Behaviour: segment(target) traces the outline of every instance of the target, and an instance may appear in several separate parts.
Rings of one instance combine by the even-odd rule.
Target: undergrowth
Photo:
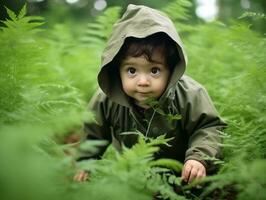
[[[112,28],[111,24],[119,18],[121,9],[119,7],[109,8],[86,27],[78,38],[72,35],[69,27],[64,24],[60,24],[48,29],[41,28],[45,20],[38,16],[26,16],[26,5],[18,15],[7,9],[10,19],[3,22],[5,26],[0,29],[0,133],[0,156],[1,160],[0,181],[0,199],[7,199],[105,199],[152,199],[156,197],[175,199],[266,199],[266,176],[264,172],[266,167],[265,155],[266,149],[266,96],[266,68],[265,64],[266,46],[265,36],[250,29],[250,25],[245,20],[245,16],[256,16],[265,21],[265,14],[248,13],[228,24],[217,22],[192,25],[186,11],[191,4],[187,1],[175,1],[162,8],[173,20],[184,41],[189,60],[187,73],[206,87],[218,110],[229,125],[223,136],[223,160],[217,162],[221,165],[218,173],[191,185],[182,185],[180,178],[173,172],[180,170],[182,165],[172,160],[163,160],[153,161],[153,153],[158,150],[157,144],[168,143],[163,136],[151,140],[139,133],[139,142],[131,149],[125,149],[121,155],[110,146],[102,160],[92,160],[75,164],[73,157],[77,144],[64,139],[70,136],[82,134],[83,123],[92,119],[91,114],[87,109],[87,103],[97,86],[96,76],[99,69],[101,52]],[[90,181],[76,184],[72,179],[77,169],[86,169],[93,172]],[[86,148],[97,150],[94,144],[89,143]],[[198,183],[202,189],[194,189]],[[174,118],[179,116],[169,116]]]

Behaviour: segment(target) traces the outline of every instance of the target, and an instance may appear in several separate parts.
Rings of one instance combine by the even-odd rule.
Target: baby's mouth
[[[148,95],[150,93],[146,92],[138,92],[139,94]]]
[[[137,91],[137,93],[146,95],[151,93],[152,92],[147,92]]]
[[[151,94],[147,92],[143,93],[145,92],[138,92],[138,94],[139,96],[144,98],[148,98]]]

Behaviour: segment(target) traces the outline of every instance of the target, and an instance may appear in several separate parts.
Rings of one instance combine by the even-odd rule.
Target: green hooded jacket
[[[137,130],[149,137],[156,137],[162,134],[166,134],[166,137],[173,137],[173,140],[169,142],[171,146],[162,146],[156,157],[171,158],[183,162],[189,159],[197,160],[204,164],[208,172],[212,167],[210,162],[205,160],[206,156],[220,158],[221,152],[219,145],[221,142],[220,132],[226,125],[219,116],[212,102],[205,89],[197,82],[184,74],[187,62],[186,54],[185,54],[182,43],[173,23],[165,14],[151,8],[144,6],[130,4],[122,17],[114,24],[112,33],[105,49],[102,55],[102,60],[101,69],[98,75],[98,82],[100,87],[91,100],[88,108],[95,113],[95,121],[85,125],[85,139],[93,139],[106,140],[111,143],[120,150],[122,144],[128,147],[130,147],[136,143],[136,135],[125,135],[120,133],[135,131]],[[122,89],[119,73],[115,73],[111,69],[113,59],[119,51],[127,37],[144,38],[157,32],[162,32],[168,35],[176,43],[179,55],[181,60],[175,67],[172,73],[167,87],[165,91],[158,101],[160,106],[164,113],[174,115],[179,114],[182,118],[179,120],[170,120],[160,112],[156,112],[153,108],[146,109],[144,117],[138,113]],[[82,159],[91,157],[90,153],[82,152]],[[103,153],[108,145],[100,149],[99,156]],[[148,130],[148,122],[150,122],[150,126]]]

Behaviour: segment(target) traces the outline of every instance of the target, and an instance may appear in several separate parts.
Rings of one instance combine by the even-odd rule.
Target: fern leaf
[[[166,135],[162,135],[158,136],[158,137],[154,139],[148,138],[149,143],[148,144],[152,146],[159,145],[165,145],[169,147],[170,145],[167,143],[173,139],[174,138],[165,138]]]
[[[179,185],[180,186],[182,181],[181,177],[177,177],[173,175],[170,175],[168,179],[168,182],[171,184]]]
[[[41,30],[36,28],[39,27],[44,24],[44,18],[39,16],[25,16],[25,14],[26,10],[22,11],[20,11],[20,13],[17,18],[15,13],[12,11],[8,9],[8,13],[11,19],[11,20],[2,21],[3,25],[4,23],[6,27],[2,28],[2,30],[9,32],[15,29],[17,31],[15,32],[21,31],[21,35],[22,33],[27,31],[32,34],[40,31]]]
[[[16,21],[17,21],[17,15],[14,13],[16,12],[14,12],[5,6],[6,12],[7,10],[8,16],[9,16],[11,20]]]
[[[21,19],[26,15],[27,11],[26,4],[24,4],[24,5],[20,11],[17,17],[19,19]]]
[[[107,9],[104,13],[96,18],[95,22],[90,23],[87,25],[87,29],[85,32],[84,36],[81,37],[81,42],[86,44],[90,46],[95,46],[101,48],[102,48],[109,37],[111,33],[112,29],[112,27],[115,22],[119,17],[121,8],[119,7],[112,7]]]
[[[246,12],[244,13],[238,18],[241,19],[249,17],[256,19],[261,19],[266,20],[266,15],[263,13],[250,12]]]
[[[163,159],[159,159],[151,162],[148,164],[152,167],[156,166],[159,167],[157,166],[168,168],[173,170],[177,172],[180,172],[182,170],[183,166],[181,163],[175,160],[171,159],[166,159],[167,158]]]
[[[182,116],[178,114],[174,115],[170,114],[167,114],[167,119],[170,121],[180,120],[182,117]]]
[[[172,2],[168,4],[166,4],[168,5],[161,10],[164,12],[175,22],[182,20],[186,20],[189,19],[188,8],[190,8],[192,5],[192,3],[187,0],[176,0]]]
[[[92,153],[98,152],[98,147],[107,145],[108,143],[107,141],[101,140],[91,140],[87,141],[81,144],[79,148],[80,150]]]

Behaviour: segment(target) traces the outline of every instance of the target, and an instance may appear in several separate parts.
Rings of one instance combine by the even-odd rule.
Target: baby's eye
[[[132,67],[131,67],[127,69],[128,74],[131,75],[135,75],[136,71],[136,69]]]
[[[154,75],[159,75],[160,73],[160,69],[157,67],[153,67],[151,70],[151,74]]]

